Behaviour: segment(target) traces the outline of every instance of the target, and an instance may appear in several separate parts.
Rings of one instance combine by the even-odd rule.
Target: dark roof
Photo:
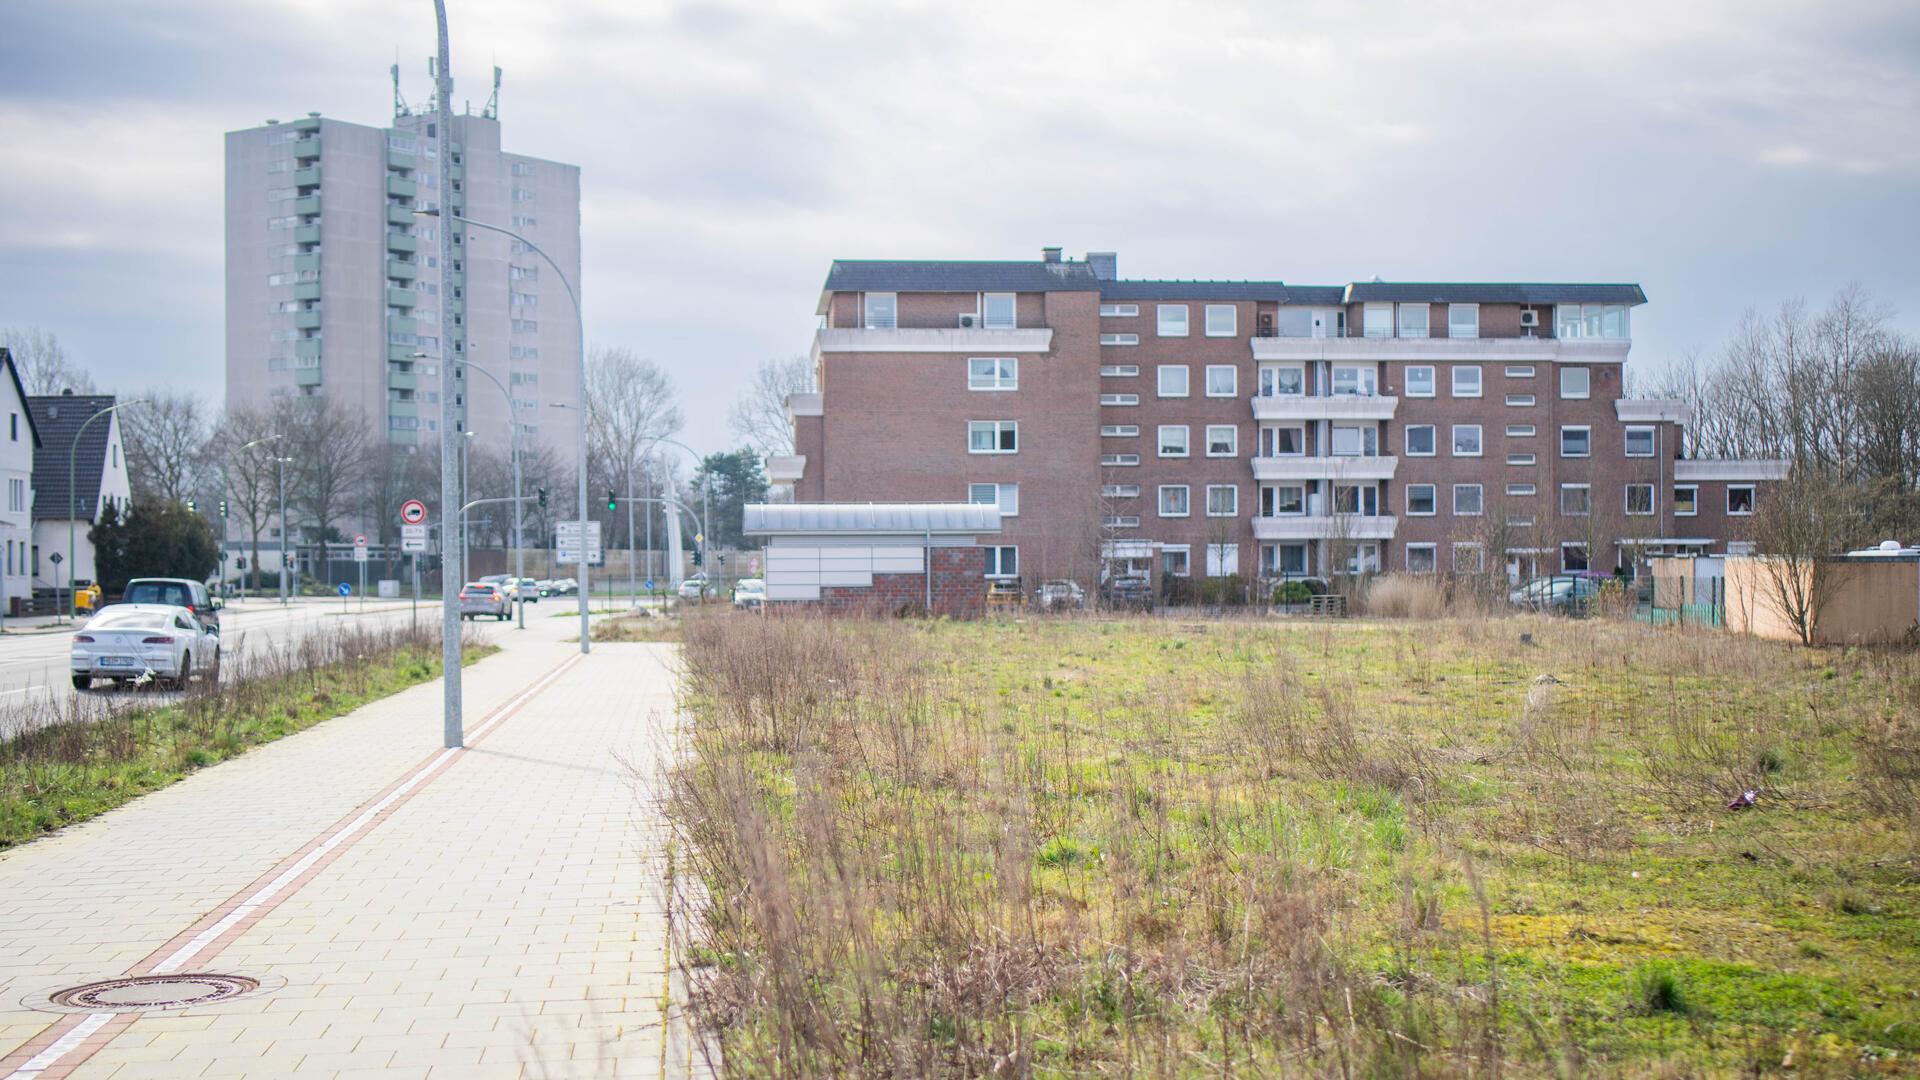
[[[4,365],[12,381],[16,393],[23,404],[33,447],[37,450],[42,446],[40,431],[34,420],[33,410],[27,406],[28,397],[19,373],[17,365],[9,349],[0,346],[0,365]]]
[[[899,292],[1018,292],[1093,291],[1101,285],[1085,262],[925,260],[834,260],[824,287],[826,293],[878,291]]]
[[[61,394],[26,398],[31,417],[45,443],[45,451],[34,455],[34,520],[65,520],[72,504],[86,520],[97,505],[106,463],[109,431],[113,426],[112,418],[88,425],[75,450],[75,439],[86,420],[115,403],[114,395]],[[74,500],[69,503],[69,482],[70,454],[76,487]]]
[[[1100,283],[1100,292],[1102,300],[1124,300],[1271,301],[1288,302],[1290,289],[1280,281],[1172,280],[1115,280]]]
[[[1295,305],[1337,306],[1345,302],[1346,286],[1316,286],[1293,285],[1288,287],[1288,297],[1286,302]]]
[[[1347,302],[1511,303],[1541,305],[1564,303],[1610,303],[1636,305],[1646,303],[1645,293],[1636,284],[1524,283],[1435,283],[1357,282],[1347,286]]]

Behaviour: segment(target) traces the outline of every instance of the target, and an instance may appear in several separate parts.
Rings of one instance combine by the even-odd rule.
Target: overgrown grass
[[[265,651],[225,657],[221,684],[195,683],[189,692],[162,703],[127,694],[82,694],[60,702],[50,699],[14,704],[0,711],[0,850],[98,815],[205,767],[440,675],[440,644],[436,628],[333,627]],[[496,650],[481,640],[467,644],[467,663]]]
[[[655,613],[639,615],[625,615],[604,620],[592,626],[591,634],[594,641],[609,642],[676,642],[680,640],[680,616]]]
[[[1221,621],[834,622],[707,613],[682,621],[691,746],[674,784],[677,849],[703,898],[679,914],[698,1011],[733,1075],[1656,1075],[1901,1072],[1920,1054],[1920,880],[1911,792],[1920,719],[1920,662],[1911,654],[1813,650],[1599,620],[1268,623]],[[1752,809],[1727,808],[1746,789],[1758,793]]]

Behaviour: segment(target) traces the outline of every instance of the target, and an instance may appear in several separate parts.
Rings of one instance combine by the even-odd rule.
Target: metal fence
[[[1644,592],[1636,611],[1636,618],[1656,626],[1669,625],[1721,628],[1725,627],[1726,593],[1724,576],[1654,576],[1650,589]]]

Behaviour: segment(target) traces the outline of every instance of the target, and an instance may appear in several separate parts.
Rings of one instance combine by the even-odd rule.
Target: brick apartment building
[[[1504,570],[1512,577],[1634,566],[1644,555],[1741,551],[1746,521],[1782,462],[1688,460],[1678,402],[1623,397],[1633,309],[1647,301],[1637,284],[1369,283],[1307,287],[1275,281],[1121,280],[1113,252],[1071,261],[1049,247],[1038,261],[835,261],[826,279],[813,355],[818,391],[789,399],[796,453],[769,461],[769,474],[800,502],[998,502],[1005,519],[987,559],[988,576],[1095,581],[1105,573],[1282,578],[1371,570]]]

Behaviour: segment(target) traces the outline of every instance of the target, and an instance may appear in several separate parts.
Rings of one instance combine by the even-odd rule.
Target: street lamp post
[[[70,448],[69,465],[69,550],[67,554],[68,566],[68,615],[70,621],[77,616],[77,600],[73,587],[74,573],[78,567],[75,557],[77,549],[77,449],[79,441],[87,428],[95,421],[128,406],[145,403],[147,399],[137,399],[130,401],[122,402],[101,410],[86,419],[76,432]],[[98,578],[97,557],[94,575]],[[96,494],[96,507],[100,497]]]
[[[276,433],[247,442],[237,449],[234,456],[237,457],[254,447],[284,438],[284,433]],[[280,525],[282,544],[282,565],[284,571],[286,526],[284,500],[284,484],[280,484],[280,504],[281,518]],[[257,593],[258,584],[257,533],[253,533],[255,547],[252,553],[255,557],[253,568],[254,588]],[[250,493],[249,510],[251,528],[257,520],[257,504]],[[224,571],[224,556],[225,522],[223,521],[222,531],[223,551],[223,573]],[[280,458],[275,457],[277,476]],[[233,490],[230,482],[227,486],[230,496]],[[244,590],[244,581],[240,586]]]
[[[509,451],[512,462],[514,515],[512,542],[514,550],[516,586],[515,590],[519,629],[525,629],[525,602],[518,582],[524,575],[523,519],[521,457],[518,447],[519,429],[513,397],[505,384],[493,373],[465,359],[452,360],[469,371],[484,376],[496,386],[507,400],[510,428]],[[424,358],[426,353],[414,353],[414,358]]]
[[[278,491],[280,526],[281,555],[278,576],[280,600],[283,606],[289,605],[289,568],[288,540],[290,529],[290,524],[287,518],[284,482],[284,465],[294,461],[292,457],[276,456],[273,460],[276,465],[276,476]]]
[[[453,212],[450,207],[451,198],[449,193],[443,196],[442,208],[438,210],[415,210],[416,215],[445,218],[472,227],[501,234],[515,240],[546,262],[563,286],[575,311],[577,336],[576,368],[580,422],[577,434],[578,516],[581,532],[581,547],[579,603],[580,649],[583,654],[590,651],[589,622],[589,564],[586,558],[586,532],[588,517],[588,493],[586,415],[586,381],[584,319],[578,295],[564,271],[543,249],[517,232],[501,227],[477,221]],[[442,157],[443,191],[450,171],[443,167],[449,159],[443,144]],[[445,69],[444,23],[442,37],[442,65]],[[436,0],[436,8],[443,11],[443,0]],[[452,259],[450,249],[445,259]]]
[[[455,530],[442,522],[442,618],[443,746],[451,750],[464,744],[461,688],[461,628],[458,593],[464,568],[459,563]],[[437,62],[435,74],[436,133],[439,169],[439,205],[452,213],[453,179],[450,49],[445,0],[434,0],[437,36]],[[441,397],[441,505],[443,516],[458,506],[458,484],[454,472],[458,448],[455,399],[443,377]],[[451,229],[440,229],[440,261],[444,281],[453,268],[455,251]]]

